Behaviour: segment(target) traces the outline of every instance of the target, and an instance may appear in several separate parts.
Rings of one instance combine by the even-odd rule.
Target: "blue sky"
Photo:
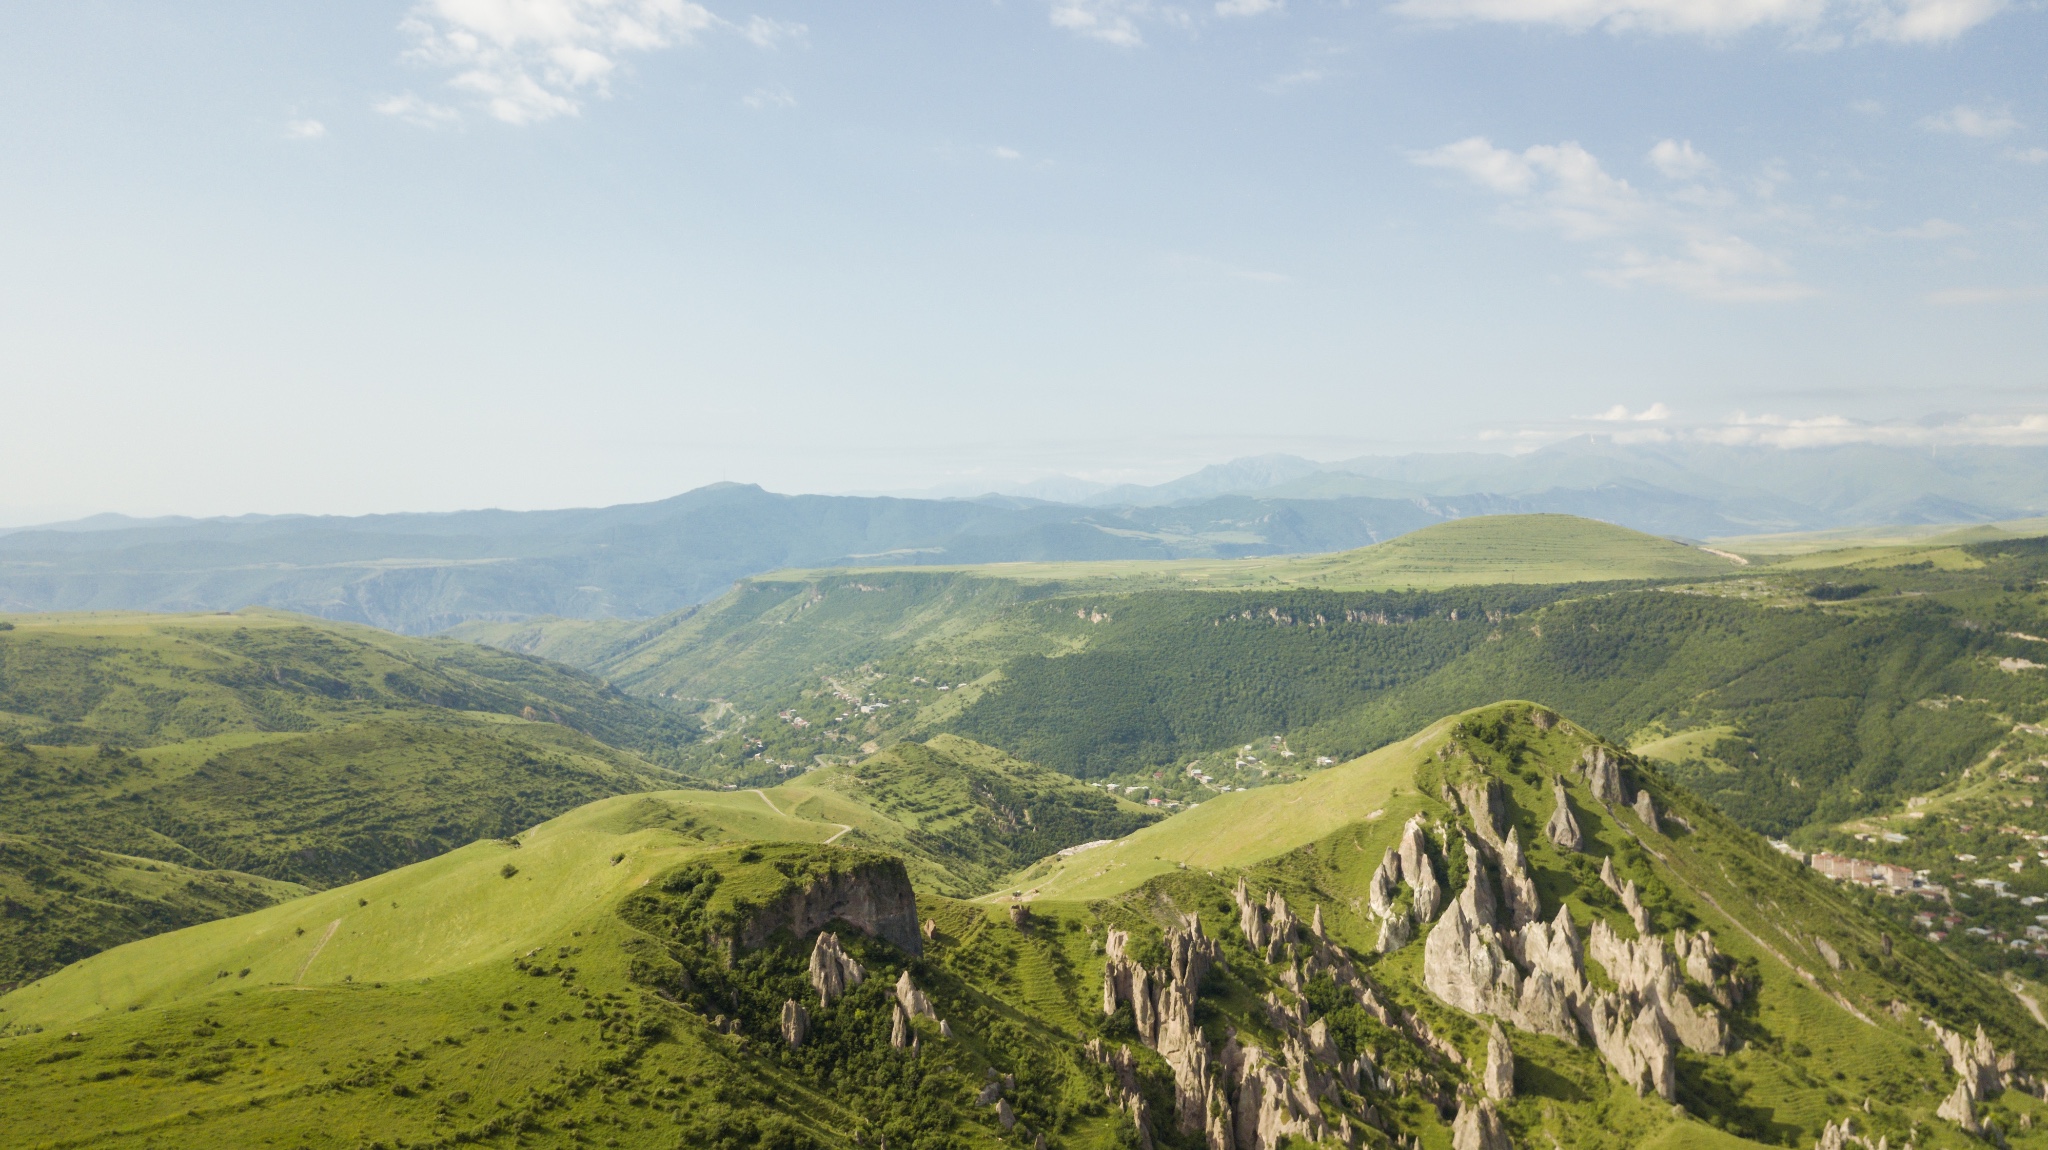
[[[2041,5],[1978,0],[1401,0],[1395,2],[1074,0],[835,5],[539,0],[155,5],[88,1],[0,7],[0,395],[15,433],[0,460],[0,522],[102,510],[208,513],[559,506],[655,498],[721,478],[820,492],[996,484],[1056,473],[1149,482],[1234,456],[1276,449],[1331,459],[1380,450],[1523,447],[1584,431],[1774,442],[2048,442],[2048,23]]]

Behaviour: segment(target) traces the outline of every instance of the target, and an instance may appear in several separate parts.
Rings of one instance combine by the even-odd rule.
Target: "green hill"
[[[1924,1147],[1977,1146],[1961,1120],[2016,1148],[2048,1144],[2032,1082],[2048,1064],[2048,1038],[1997,985],[1880,919],[1625,753],[1527,703],[1455,715],[1383,752],[1300,783],[1214,801],[1042,871],[1027,899],[967,903],[909,889],[887,855],[823,844],[844,825],[792,813],[791,792],[670,793],[602,799],[505,842],[482,842],[348,886],[111,950],[0,998],[0,1122],[21,1146],[134,1145],[805,1147],[1095,1147],[1314,1144],[1445,1147],[1482,1133],[1517,1144],[1582,1148],[1808,1145],[1846,1119],[1859,1137]],[[824,1006],[809,974],[818,928],[832,929],[868,977]],[[1413,813],[1432,882],[1383,872]],[[1560,792],[1579,829],[1576,850],[1551,841]],[[932,1011],[901,1019],[896,981],[906,975]],[[1518,924],[1571,923],[1571,940]],[[1393,921],[1413,938],[1381,948]],[[799,1043],[781,1029],[804,1006]]]
[[[601,796],[675,785],[679,776],[649,758],[672,759],[699,730],[691,721],[564,667],[448,641],[407,640],[372,630],[253,610],[233,616],[15,615],[0,638],[0,886],[0,985],[34,976],[105,946],[419,861],[470,841],[506,835]]]

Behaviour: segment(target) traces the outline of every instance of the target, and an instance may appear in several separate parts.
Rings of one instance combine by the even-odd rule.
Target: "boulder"
[[[1553,784],[1555,807],[1545,829],[1546,837],[1554,844],[1565,850],[1576,852],[1583,850],[1584,839],[1582,831],[1569,805],[1567,792],[1564,786],[1562,777],[1557,777]]]
[[[902,1049],[910,1044],[912,1033],[907,1016],[900,1004],[892,1003],[892,1018],[890,1040],[891,1048]]]

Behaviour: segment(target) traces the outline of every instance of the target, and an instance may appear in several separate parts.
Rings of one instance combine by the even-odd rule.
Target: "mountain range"
[[[2048,449],[1978,447],[1931,450],[1863,446],[1807,449],[1616,444],[1610,440],[1577,440],[1522,455],[1417,455],[1321,464],[1283,455],[1220,464],[1161,486],[1104,488],[1070,504],[994,492],[971,500],[781,494],[746,485],[718,484],[658,502],[591,509],[134,520],[110,516],[0,534],[0,610],[232,610],[255,604],[422,635],[477,621],[513,621],[536,617],[647,619],[708,601],[742,578],[778,568],[1129,559],[1225,558],[1338,551],[1377,543],[1434,523],[1477,515],[1543,512],[1574,514],[1669,536],[1701,538],[1870,524],[1987,523],[2048,509]]]

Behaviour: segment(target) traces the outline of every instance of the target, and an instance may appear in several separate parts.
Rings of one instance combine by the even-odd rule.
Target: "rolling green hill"
[[[907,888],[900,865],[869,847],[826,846],[846,824],[804,815],[794,791],[653,794],[603,799],[535,828],[281,905],[116,948],[0,998],[0,1123],[24,1146],[127,1145],[805,1147],[1096,1147],[1315,1144],[1446,1147],[1484,1133],[1516,1144],[1584,1148],[1808,1145],[1846,1119],[1860,1136],[1929,1148],[1979,1145],[1962,1121],[2016,1148],[2048,1144],[2032,1082],[2048,1062],[2048,1038],[1998,985],[1887,924],[1627,754],[1531,704],[1502,704],[1459,715],[1308,782],[1231,795],[1043,869],[1025,898],[962,902]],[[824,1004],[811,979],[819,927],[833,931],[867,978]],[[1559,794],[1578,827],[1575,847],[1551,841]],[[1411,870],[1384,861],[1406,835],[1413,841]],[[1392,921],[1414,937],[1381,947]]]
[[[0,882],[7,901],[0,919],[0,984],[10,984],[109,945],[413,863],[480,838],[500,837],[601,796],[677,785],[678,775],[650,760],[673,759],[698,730],[692,721],[564,667],[451,642],[417,640],[270,612],[227,616],[12,616],[0,640]]]

